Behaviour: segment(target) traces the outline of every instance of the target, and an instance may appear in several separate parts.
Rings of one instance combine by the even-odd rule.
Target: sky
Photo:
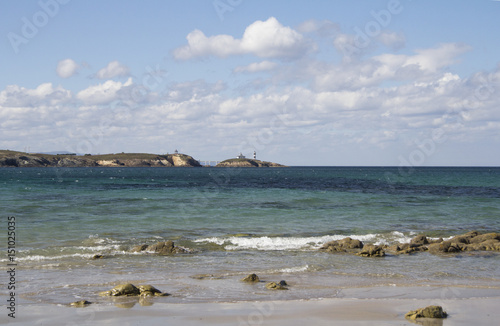
[[[135,152],[166,154],[177,150],[200,160],[221,160],[236,157],[240,152],[250,158],[255,150],[258,159],[299,166],[500,166],[500,1],[484,0],[441,1],[429,0],[272,0],[165,0],[134,1],[58,0],[21,1],[0,0],[0,149],[36,152],[114,153]]]

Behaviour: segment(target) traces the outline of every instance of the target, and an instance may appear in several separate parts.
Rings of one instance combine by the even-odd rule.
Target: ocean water
[[[111,299],[98,297],[98,292],[107,290],[120,283],[152,284],[173,296],[153,299],[166,302],[200,302],[337,297],[368,297],[377,295],[372,289],[381,286],[405,287],[438,285],[464,288],[460,293],[441,291],[439,296],[472,296],[475,289],[488,289],[500,296],[500,254],[496,252],[473,252],[445,255],[420,254],[369,258],[321,252],[317,249],[327,242],[349,236],[367,243],[384,244],[407,242],[417,234],[444,238],[474,230],[482,232],[500,232],[500,168],[461,168],[291,167],[253,169],[235,168],[0,168],[0,193],[4,225],[8,216],[16,216],[16,236],[17,290],[22,299],[34,302],[66,303],[82,299],[109,304]],[[166,256],[130,252],[133,246],[167,240],[190,250],[189,254]],[[264,288],[265,282],[283,280],[289,283],[289,291],[269,291]],[[239,280],[250,273],[257,273],[264,282],[247,285]],[[7,231],[0,235],[2,250],[7,253]],[[6,270],[7,254],[1,256],[1,269]],[[104,255],[104,259],[92,260],[95,253]]]

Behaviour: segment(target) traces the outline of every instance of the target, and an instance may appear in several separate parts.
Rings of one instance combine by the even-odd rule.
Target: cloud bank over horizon
[[[346,44],[355,45],[356,35],[333,20],[304,19],[293,27],[272,16],[263,20],[257,19],[231,34],[210,33],[202,28],[194,28],[184,34],[184,42],[172,47],[166,58],[186,70],[185,77],[175,79],[176,69],[152,63],[143,68],[123,57],[108,57],[107,64],[92,62],[92,58],[64,56],[56,58],[55,78],[29,88],[18,83],[5,85],[0,91],[0,148],[21,150],[27,146],[36,151],[68,150],[80,153],[131,152],[147,152],[166,153],[178,149],[199,159],[224,159],[242,152],[249,155],[255,150],[265,156],[260,158],[291,165],[396,165],[406,163],[413,165],[483,165],[500,164],[500,157],[477,157],[500,143],[500,65],[463,75],[455,68],[477,49],[465,42],[446,41],[429,44],[425,47],[408,47],[409,36],[399,30],[383,29],[370,39],[371,45],[346,54]],[[209,67],[212,62],[217,72],[194,74],[192,70]],[[90,62],[95,68],[85,67],[89,74],[82,77],[82,61]]]

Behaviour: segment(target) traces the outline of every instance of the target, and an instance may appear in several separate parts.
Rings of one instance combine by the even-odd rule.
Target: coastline
[[[401,288],[396,291],[394,287],[374,287],[366,288],[362,290],[373,294],[379,298],[356,298],[352,297],[302,300],[284,300],[224,302],[218,303],[209,302],[201,303],[168,303],[168,300],[152,300],[142,305],[130,300],[90,305],[84,308],[76,308],[60,304],[42,304],[25,302],[19,306],[19,314],[15,322],[34,325],[51,324],[55,325],[66,324],[70,321],[79,324],[107,324],[111,325],[126,324],[156,325],[161,324],[178,325],[301,325],[305,323],[309,325],[411,325],[415,324],[428,325],[494,325],[498,320],[498,307],[500,303],[500,291],[476,291],[473,296],[465,294],[462,288],[431,286],[433,287]],[[424,319],[413,322],[404,318],[406,312],[430,305],[441,305],[448,314],[448,318],[432,320]],[[402,298],[393,292],[406,292],[408,296]]]

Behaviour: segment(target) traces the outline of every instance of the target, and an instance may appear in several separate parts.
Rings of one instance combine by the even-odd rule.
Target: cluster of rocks
[[[134,252],[145,252],[152,253],[160,255],[171,255],[181,253],[189,253],[190,251],[184,247],[175,246],[174,242],[169,240],[170,241],[161,242],[151,245],[144,244],[133,247],[131,251]]]
[[[279,282],[270,282],[266,283],[265,287],[268,289],[273,290],[288,290],[288,285],[286,281],[282,280]],[[249,274],[249,275],[242,279],[241,280],[241,281],[251,283],[256,283],[260,282],[260,278],[255,274]]]
[[[396,255],[403,254],[408,254],[427,251],[434,254],[445,253],[456,253],[466,251],[500,251],[500,233],[490,233],[482,234],[476,231],[472,231],[464,234],[459,235],[447,240],[442,238],[434,239],[429,238],[424,235],[415,236],[409,243],[398,243],[390,245],[364,245],[361,241],[347,237],[341,240],[337,240],[329,242],[323,245],[320,250],[333,253],[338,252],[345,252],[354,254],[365,257],[383,257],[388,253]]]
[[[385,252],[382,246],[374,245],[365,245],[359,240],[353,239],[347,236],[346,238],[329,242],[323,245],[320,250],[328,252],[346,252],[353,253],[359,256],[368,257],[381,257],[385,256]]]
[[[170,294],[162,292],[153,286],[151,285],[141,285],[137,287],[130,283],[125,283],[127,284],[122,284],[115,287],[108,291],[100,292],[99,295],[102,296],[140,296],[144,297],[151,296],[169,296]]]
[[[455,253],[467,251],[500,251],[500,233],[490,233],[482,234],[476,231],[472,231],[467,233],[453,237],[447,240],[440,239],[430,239],[424,235],[415,236],[408,244],[396,244],[386,248],[396,254],[405,254],[426,251],[434,254],[445,253]]]

